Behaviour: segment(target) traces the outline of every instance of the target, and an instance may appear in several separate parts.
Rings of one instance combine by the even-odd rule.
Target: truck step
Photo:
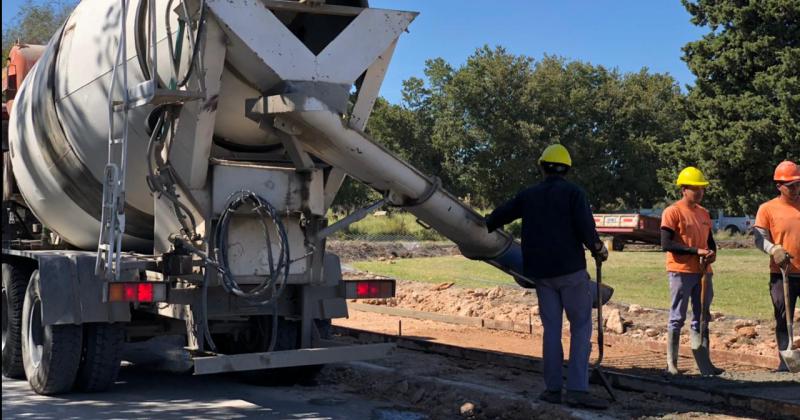
[[[384,358],[394,350],[396,344],[390,343],[377,343],[379,344],[354,345],[320,348],[315,348],[229,355],[219,355],[193,358],[195,375],[279,368],[336,363]]]

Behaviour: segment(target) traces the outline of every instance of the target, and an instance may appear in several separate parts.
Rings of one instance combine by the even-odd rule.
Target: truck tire
[[[326,365],[309,365],[290,368],[285,368],[284,375],[294,379],[293,383],[304,385],[309,385],[314,383],[317,376]],[[331,319],[314,319],[314,327],[316,328],[320,338],[327,340],[331,338]],[[298,340],[299,338],[300,326],[298,322],[297,332]],[[299,348],[299,344],[295,348]]]
[[[82,327],[78,325],[53,325],[43,326],[42,321],[42,304],[40,292],[40,284],[39,273],[36,269],[32,275],[28,285],[22,312],[22,351],[24,370],[31,388],[37,393],[43,395],[52,395],[67,392],[71,390],[75,381],[81,358],[82,340]]]
[[[122,352],[125,336],[125,330],[119,324],[99,323],[93,323],[83,325],[83,347],[80,364],[75,384],[76,389],[86,392],[98,392],[107,390],[116,380],[120,368]]]
[[[625,246],[625,242],[623,239],[617,238],[615,237],[612,241],[612,250],[615,251],[623,251]]]
[[[735,225],[727,225],[724,230],[728,232],[728,233],[732,235],[740,233],[740,229]]]
[[[32,270],[24,265],[17,263],[2,263],[2,375],[14,379],[25,379],[25,373],[22,359],[21,336],[21,327],[22,313],[27,286]]]
[[[254,384],[271,386],[276,385],[292,385],[299,384],[303,385],[312,384],[324,365],[310,365],[302,366],[270,369],[246,372],[242,372],[242,376],[246,381]],[[300,337],[301,321],[289,321],[280,317],[278,324],[278,333],[274,351],[300,349]],[[269,316],[256,317],[260,325],[263,336],[260,347],[257,351],[266,351],[269,347],[270,332],[272,323]],[[315,320],[315,325],[321,339],[330,339],[331,320]]]

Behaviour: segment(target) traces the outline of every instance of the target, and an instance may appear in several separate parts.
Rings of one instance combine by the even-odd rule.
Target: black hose
[[[144,54],[145,34],[146,32],[144,27],[145,21],[150,22],[147,18],[147,8],[148,2],[154,0],[142,0],[138,3],[135,17],[134,26],[136,31],[134,37],[137,60],[145,80],[151,80],[151,70],[147,61],[147,54]],[[200,7],[200,14],[197,27],[194,38],[194,46],[191,58],[187,72],[181,80],[177,84],[178,88],[185,86],[191,76],[196,65],[197,55],[200,49],[198,44],[205,29],[205,23],[206,13],[205,0],[201,0]],[[170,57],[171,66],[175,60],[179,60],[179,57]],[[169,38],[168,40],[171,44],[171,34],[168,33]],[[157,79],[157,84],[162,85],[161,80]]]
[[[199,42],[205,29],[205,23],[206,11],[205,0],[201,0],[200,7],[200,15],[198,19],[198,24],[193,45],[194,46],[186,75],[184,77],[177,85],[179,87],[185,86],[191,76],[193,71],[196,66],[197,55],[200,48]]]
[[[228,292],[256,304],[276,303],[277,299],[283,292],[288,281],[289,267],[291,263],[288,236],[285,228],[276,209],[266,200],[254,193],[246,190],[242,190],[232,194],[229,198],[225,209],[221,215],[216,227],[214,238],[216,258],[218,266],[222,276],[223,286]],[[267,254],[270,273],[261,283],[248,291],[243,290],[233,277],[229,268],[227,252],[227,243],[228,231],[232,215],[244,205],[250,206],[252,212],[260,216],[260,221],[264,229]],[[277,259],[277,263],[272,251],[272,241],[269,224],[270,219],[274,224],[277,233],[280,252]]]
[[[140,0],[137,6],[134,23],[135,33],[134,37],[135,49],[137,56],[137,60],[143,75],[144,80],[150,80],[150,70],[147,61],[147,55],[143,53],[143,45],[146,41],[144,37],[145,33],[142,26],[146,15],[147,8],[145,7],[149,0]]]

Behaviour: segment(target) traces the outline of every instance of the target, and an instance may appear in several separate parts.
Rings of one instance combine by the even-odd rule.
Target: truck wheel
[[[306,384],[312,383],[324,365],[302,366],[243,372],[243,378],[249,382],[261,385],[283,385]],[[288,320],[280,318],[278,324],[278,333],[274,351],[300,349],[300,336],[301,322]],[[266,351],[269,347],[270,334],[272,325],[271,318],[267,316],[255,317],[263,334],[259,351]],[[315,320],[315,326],[321,338],[330,339],[330,320]]]
[[[729,225],[725,227],[725,229],[728,233],[732,235],[734,234],[738,234],[740,231],[738,227],[734,225]]]
[[[615,238],[612,241],[612,250],[615,251],[623,251],[625,245],[625,241],[621,239]]]
[[[30,386],[36,393],[44,395],[52,395],[70,391],[75,381],[81,358],[82,338],[82,328],[78,325],[52,325],[44,326],[42,321],[42,307],[39,272],[35,269],[28,285],[22,312],[22,354],[24,369]]]
[[[22,312],[28,280],[32,271],[21,264],[2,263],[2,374],[7,377],[17,379],[24,379],[25,373],[22,359],[21,336],[21,326]]]
[[[87,392],[97,392],[106,390],[115,382],[120,368],[122,351],[125,337],[125,331],[120,325],[104,323],[94,323],[92,324],[84,324],[83,331],[83,348],[80,365],[75,383],[77,389]]]
[[[325,365],[309,365],[290,368],[286,368],[284,374],[290,377],[295,378],[294,383],[303,384],[312,384],[315,380],[317,376]],[[331,319],[314,319],[314,327],[316,328],[320,338],[327,340],[331,338]],[[298,339],[300,334],[300,326],[298,322],[297,333]],[[299,348],[299,344],[295,348]]]

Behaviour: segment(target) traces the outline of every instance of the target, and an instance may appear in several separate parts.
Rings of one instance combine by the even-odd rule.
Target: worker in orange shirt
[[[776,338],[779,350],[786,349],[790,339],[786,323],[786,309],[793,315],[800,292],[800,167],[792,161],[784,161],[776,167],[773,178],[780,193],[778,197],[764,203],[759,207],[755,224],[755,240],[758,248],[770,255],[770,290],[776,323]],[[779,267],[788,267],[789,279],[789,302],[785,302],[782,275]],[[777,371],[789,371],[782,358]]]
[[[712,233],[712,224],[709,212],[700,205],[708,182],[701,171],[694,167],[687,167],[681,171],[676,182],[681,189],[682,198],[664,210],[661,223],[661,241],[662,249],[667,252],[666,261],[671,299],[668,327],[667,368],[669,373],[678,374],[677,364],[681,329],[685,321],[689,302],[691,301],[693,313],[690,329],[693,339],[704,343],[704,347],[708,349],[708,329],[706,324],[703,329],[703,337],[693,337],[700,335],[701,293],[701,258],[707,271],[705,306],[702,310],[708,314],[713,295],[711,263],[716,259],[716,246]],[[709,370],[715,374],[723,372],[711,365]],[[704,322],[708,322],[707,315]]]

